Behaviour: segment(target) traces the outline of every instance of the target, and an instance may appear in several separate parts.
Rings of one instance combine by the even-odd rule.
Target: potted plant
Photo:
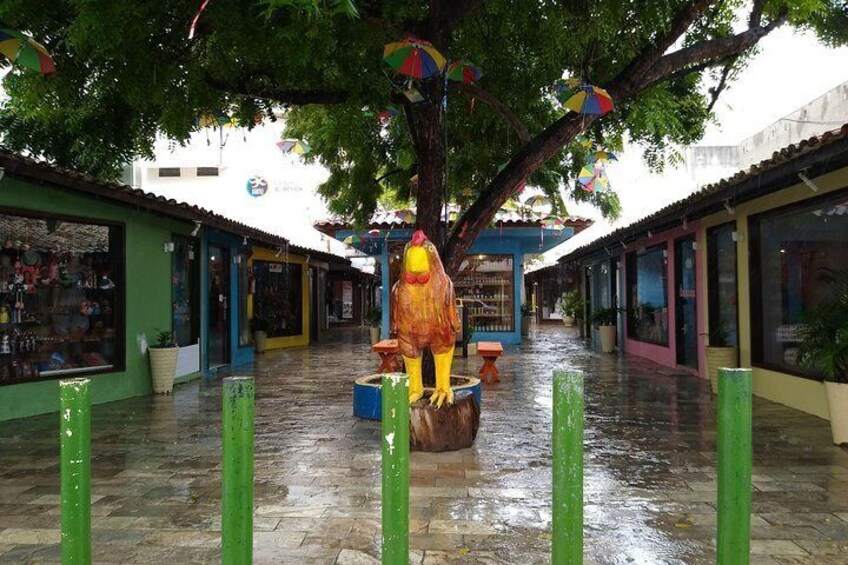
[[[573,327],[577,318],[582,314],[583,301],[579,291],[570,291],[563,293],[560,299],[560,313],[561,313],[564,325],[568,327]]]
[[[267,343],[267,334],[269,326],[268,322],[263,318],[254,316],[251,320],[251,330],[253,335],[254,349],[256,353],[263,353],[266,351]]]
[[[530,325],[531,325],[534,313],[534,309],[529,303],[525,303],[521,305],[521,335],[526,338],[529,334]]]
[[[378,343],[380,340],[381,335],[382,311],[379,306],[372,306],[367,311],[365,315],[365,323],[369,326],[370,340],[372,345]]]
[[[795,335],[799,342],[798,351],[798,360],[803,366],[821,371],[824,377],[829,410],[833,442],[837,445],[848,443],[848,267],[837,271],[827,270],[822,279],[831,284],[831,295],[815,308],[805,313]]]
[[[172,391],[176,368],[179,347],[176,345],[174,335],[172,331],[159,331],[157,334],[155,344],[149,347],[150,363],[153,389],[154,393],[163,393],[168,394]]]
[[[738,366],[737,348],[729,344],[729,336],[723,323],[719,322],[715,326],[710,328],[708,335],[709,344],[705,349],[705,355],[708,375],[713,393],[717,395],[718,389],[718,370],[721,368],[732,368]]]
[[[615,351],[616,337],[616,326],[619,309],[614,307],[609,308],[601,308],[595,311],[592,315],[592,321],[594,326],[598,329],[601,343],[601,351],[604,353],[611,353]]]

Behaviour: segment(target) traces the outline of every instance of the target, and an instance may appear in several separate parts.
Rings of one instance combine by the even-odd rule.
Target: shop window
[[[512,255],[474,255],[468,257],[462,264],[459,272],[453,279],[456,296],[461,300],[476,331],[491,332],[511,332],[515,330],[514,309],[514,280],[513,259]]]
[[[71,375],[122,370],[124,363],[123,338],[123,227],[73,219],[7,212],[0,212],[0,340],[0,385]]]
[[[247,308],[247,299],[249,288],[249,270],[246,256],[237,253],[234,257],[237,275],[238,311],[238,343],[241,348],[250,345],[250,331]]]
[[[784,208],[750,218],[751,248],[752,348],[752,361],[759,366],[817,378],[822,375],[816,370],[800,366],[797,360],[798,346],[796,332],[806,313],[830,297],[833,288],[828,275],[845,268],[848,263],[848,194],[843,190],[839,195],[817,200],[813,203]]]
[[[667,251],[665,245],[652,247],[638,253],[627,254],[627,278],[628,298],[627,327],[629,339],[660,345],[668,345]]]
[[[173,236],[174,250],[172,257],[172,325],[176,341],[179,346],[189,346],[197,343],[199,339],[199,259],[196,255],[197,242],[192,238]]]
[[[593,312],[605,308],[609,308],[613,305],[611,289],[611,280],[612,276],[609,260],[604,262],[593,264],[590,273],[590,277],[593,285],[591,293],[592,301],[591,307]]]
[[[268,337],[298,336],[303,334],[303,289],[302,285],[303,267],[299,264],[284,263],[264,261],[254,261],[253,267],[255,284],[254,305],[254,317],[266,321],[268,328]]]
[[[727,338],[727,345],[738,347],[738,319],[737,246],[735,239],[736,222],[732,222],[712,228],[707,231],[708,253],[708,282],[709,328],[713,331],[719,331]]]

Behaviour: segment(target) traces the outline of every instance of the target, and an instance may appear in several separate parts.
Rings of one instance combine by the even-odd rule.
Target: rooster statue
[[[422,358],[424,349],[430,347],[435,363],[435,390],[429,400],[439,408],[446,402],[451,405],[454,401],[454,394],[450,385],[450,376],[456,337],[460,324],[455,302],[455,295],[452,282],[445,272],[436,248],[421,230],[417,230],[404,250],[401,276],[392,289],[391,304],[391,333],[397,336],[400,351],[405,361],[410,383],[409,404],[421,399],[424,393],[422,375]]]

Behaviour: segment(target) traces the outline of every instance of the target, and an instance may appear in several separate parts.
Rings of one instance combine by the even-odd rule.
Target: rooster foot
[[[449,405],[452,405],[454,402],[454,393],[451,388],[447,388],[447,390],[441,389],[436,389],[434,393],[430,396],[430,405],[436,404],[436,408],[440,408],[445,402]]]

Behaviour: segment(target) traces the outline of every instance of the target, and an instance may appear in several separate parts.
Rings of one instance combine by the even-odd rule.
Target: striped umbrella
[[[559,217],[555,215],[548,215],[541,220],[541,224],[545,229],[554,230],[560,230],[564,229],[565,225],[563,220]]]
[[[412,211],[408,210],[404,210],[399,213],[400,222],[408,224],[413,224],[416,220],[416,216]]]
[[[295,139],[282,139],[275,144],[283,153],[292,153],[300,155],[306,155],[311,152],[311,148],[306,141]]]
[[[0,53],[10,61],[18,66],[40,72],[44,74],[51,74],[56,72],[54,62],[47,49],[30,37],[17,30],[2,28],[0,32]]]
[[[527,206],[532,208],[540,206],[551,206],[551,200],[543,195],[534,195],[525,200],[524,204]]]
[[[612,99],[608,93],[603,89],[592,85],[584,85],[579,87],[576,93],[566,100],[563,107],[581,114],[594,115],[603,115],[614,109],[614,104]]]
[[[472,63],[467,61],[458,60],[452,62],[448,65],[447,78],[452,81],[468,84],[473,84],[480,80],[483,75],[482,71],[477,66]]]
[[[615,154],[602,149],[597,151],[596,151],[588,157],[588,161],[591,163],[597,162],[616,161],[618,160]]]
[[[444,57],[430,42],[412,37],[409,37],[403,40],[391,43],[384,46],[383,60],[398,73],[414,79],[428,79],[441,75],[447,62]]]
[[[343,243],[354,246],[361,244],[365,241],[361,236],[353,234],[347,237],[343,241]]]

